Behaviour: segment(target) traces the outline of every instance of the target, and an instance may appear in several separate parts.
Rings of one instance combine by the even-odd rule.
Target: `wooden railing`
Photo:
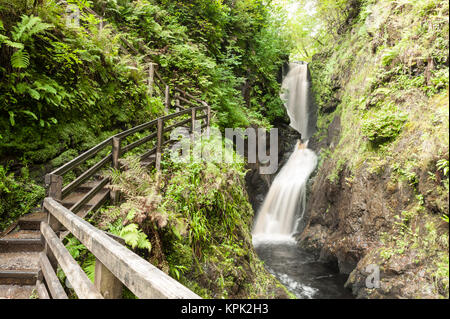
[[[140,125],[115,135],[105,140],[59,168],[46,175],[45,179],[48,189],[48,196],[60,201],[62,200],[84,183],[93,177],[102,169],[103,169],[109,164],[115,169],[121,169],[119,161],[120,157],[138,147],[150,142],[154,142],[155,146],[140,155],[141,161],[144,161],[153,155],[156,168],[159,171],[161,158],[162,148],[173,141],[166,139],[164,135],[174,129],[190,123],[190,133],[194,132],[195,128],[195,121],[204,119],[206,121],[200,128],[207,128],[210,126],[211,114],[211,108],[204,102],[201,103],[205,106],[199,106],[173,113]],[[63,187],[64,181],[64,175],[77,169],[87,161],[110,146],[112,150],[97,162]],[[81,207],[101,191],[109,182],[109,177],[101,177],[101,179],[94,188],[70,207],[71,212],[77,213]],[[152,133],[133,142],[126,145],[121,145],[126,138],[135,134],[151,129],[156,129]],[[165,127],[165,123],[169,121],[183,116],[188,118]],[[110,192],[111,199],[116,200],[116,196],[114,192]],[[196,115],[200,112],[205,112],[201,117]],[[94,211],[99,207],[92,207],[90,211]]]
[[[42,275],[38,280],[38,291],[42,290],[39,295],[62,299],[68,299],[66,294],[56,275],[57,266],[60,266],[74,290],[78,298],[85,299],[100,299],[104,298],[115,299],[122,297],[122,289],[124,285],[139,298],[181,298],[196,299],[200,297],[178,282],[125,247],[103,232],[76,215],[53,199],[48,197],[44,201],[44,208],[48,213],[48,221],[41,223],[41,229],[42,239],[46,246],[40,257],[40,263]],[[78,239],[96,258],[95,273],[95,279],[93,284],[61,242],[57,234],[63,226]],[[45,281],[49,293],[41,286]]]
[[[149,95],[156,93],[164,97],[165,111],[166,115],[119,133],[103,141],[45,176],[49,196],[44,200],[43,207],[48,214],[47,222],[41,222],[41,235],[45,248],[40,257],[41,272],[36,285],[40,298],[68,298],[55,273],[59,264],[79,298],[120,298],[122,294],[122,286],[126,285],[138,298],[199,298],[197,295],[119,243],[122,239],[97,229],[82,218],[99,208],[106,200],[111,199],[113,203],[118,203],[118,193],[112,190],[108,192],[88,210],[80,213],[81,208],[102,191],[110,182],[110,178],[99,173],[108,166],[118,170],[124,169],[119,160],[127,153],[141,147],[146,151],[139,155],[141,162],[148,164],[154,162],[156,169],[160,170],[162,149],[173,141],[167,137],[173,129],[189,125],[191,136],[196,130],[195,126],[198,120],[204,120],[204,124],[199,128],[209,130],[211,119],[211,108],[206,102],[178,88],[173,88],[175,113],[169,114],[171,107],[170,87],[163,79],[157,70],[157,65],[146,57],[148,68],[148,77]],[[95,279],[93,284],[64,246],[61,240],[70,232],[96,257]],[[63,205],[65,198],[92,179],[97,178],[92,188],[68,208]],[[134,54],[139,53],[122,37],[122,41]],[[99,16],[89,8],[85,8],[86,12]],[[68,173],[75,174],[76,178],[69,179]],[[88,165],[88,161],[94,159],[96,163]],[[135,135],[147,132],[144,137]],[[173,121],[179,117],[179,122]],[[151,143],[151,147],[144,146]]]
[[[161,117],[117,134],[105,140],[59,168],[46,175],[48,186],[48,197],[44,201],[43,207],[48,214],[48,221],[41,223],[41,235],[46,248],[40,256],[41,276],[37,282],[37,289],[40,297],[68,298],[56,275],[57,265],[61,267],[79,298],[120,298],[122,294],[122,283],[132,291],[138,298],[199,298],[195,294],[113,239],[106,233],[96,228],[82,219],[87,213],[100,207],[100,203],[81,216],[76,215],[78,210],[110,182],[109,177],[102,177],[99,183],[68,209],[60,203],[63,199],[92,177],[108,164],[117,169],[121,169],[119,158],[128,152],[155,139],[157,145],[140,156],[141,162],[154,155],[155,165],[159,171],[163,146],[169,144],[171,140],[164,141],[164,134],[190,123],[191,135],[195,131],[196,120],[205,119],[205,123],[200,128],[210,128],[211,110],[206,103],[201,101],[203,105],[187,109]],[[64,246],[61,239],[71,232],[97,258],[95,272],[95,283],[91,282]],[[63,188],[63,175],[78,168],[108,146],[112,147],[111,151],[69,183]],[[156,127],[156,131],[124,146],[120,145],[126,138],[135,134]],[[165,127],[165,122],[187,116],[188,118]],[[114,191],[110,191],[109,196],[116,203],[118,196]],[[197,117],[197,112],[204,112],[204,115]],[[197,101],[188,95],[185,95],[192,100]]]

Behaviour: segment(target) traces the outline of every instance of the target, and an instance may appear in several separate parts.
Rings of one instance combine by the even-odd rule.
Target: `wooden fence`
[[[93,226],[83,219],[88,214],[95,211],[109,199],[116,204],[118,200],[118,194],[112,190],[105,193],[101,193],[110,183],[110,178],[101,174],[101,170],[110,167],[119,170],[124,168],[120,160],[130,151],[145,150],[139,155],[142,165],[155,164],[156,169],[160,170],[162,149],[172,142],[167,136],[176,128],[189,126],[191,135],[196,129],[196,121],[201,120],[205,122],[200,128],[209,130],[211,119],[211,108],[206,102],[178,88],[173,88],[172,92],[157,70],[157,65],[146,58],[148,69],[148,79],[149,95],[158,94],[164,99],[166,115],[117,134],[103,141],[45,176],[49,196],[44,200],[43,207],[48,214],[47,220],[40,225],[42,241],[45,245],[44,251],[40,254],[40,264],[41,270],[36,286],[40,298],[68,299],[66,294],[56,275],[58,265],[60,266],[79,298],[121,298],[123,284],[139,298],[199,298],[197,295],[125,247],[122,239],[102,231]],[[95,280],[93,284],[62,243],[62,239],[70,232],[96,257]],[[81,197],[67,207],[66,198],[93,179],[96,180]],[[100,194],[100,198],[87,210],[81,210],[83,206]],[[139,53],[122,37],[122,42],[135,54]],[[95,12],[85,7],[85,11],[100,18]],[[172,103],[175,108],[175,113],[169,114]],[[127,52],[127,48],[121,47],[123,51]],[[173,103],[170,99],[173,92]],[[100,27],[104,25],[103,20]]]
[[[39,295],[45,298],[45,296],[57,299],[67,299],[67,296],[56,274],[57,264],[61,267],[78,297],[84,299],[114,299],[122,297],[122,289],[124,285],[139,298],[181,298],[196,299],[201,298],[181,284],[122,245],[102,231],[96,228],[51,198],[45,198],[44,207],[48,214],[48,221],[41,223],[41,229],[42,239],[46,246],[40,257],[40,263],[42,275],[38,280],[37,286]],[[63,226],[71,233],[96,257],[95,280],[93,284],[61,242],[57,234]],[[44,281],[49,289],[45,290]]]
[[[173,141],[164,139],[164,135],[176,128],[189,125],[191,134],[194,133],[196,120],[205,119],[205,124],[200,128],[209,128],[211,116],[210,106],[201,101],[204,106],[197,106],[170,114],[132,128],[110,137],[54,171],[46,175],[48,186],[48,196],[44,201],[44,209],[48,214],[48,221],[41,223],[41,233],[45,249],[39,258],[43,276],[38,279],[37,288],[40,297],[67,298],[56,276],[57,265],[61,267],[79,298],[120,298],[122,293],[122,283],[140,298],[199,298],[195,294],[119,243],[108,234],[96,228],[82,219],[86,214],[99,208],[106,199],[111,198],[113,202],[117,200],[118,195],[111,191],[87,212],[77,216],[78,210],[110,183],[110,177],[102,177],[93,188],[68,209],[61,204],[66,196],[85,183],[103,168],[109,165],[115,169],[121,169],[120,158],[137,147],[155,140],[155,146],[140,155],[141,162],[145,162],[151,157],[159,171],[163,147]],[[64,246],[60,240],[70,232],[96,257],[95,282],[93,285]],[[64,175],[78,168],[103,150],[110,145],[111,151],[63,187]],[[152,128],[157,130],[126,145],[122,145],[125,138]],[[165,127],[166,122],[183,116],[187,118]],[[204,112],[200,117],[196,114],[200,112]]]

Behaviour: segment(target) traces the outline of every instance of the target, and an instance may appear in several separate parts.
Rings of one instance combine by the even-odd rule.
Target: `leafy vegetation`
[[[277,9],[261,0],[215,1],[196,0],[188,3],[174,0],[68,1],[72,12],[80,11],[79,26],[68,22],[69,7],[56,0],[33,1],[29,0],[0,1],[0,136],[0,163],[5,167],[7,162],[14,161],[11,167],[15,176],[20,176],[20,167],[30,166],[29,182],[42,184],[42,175],[69,160],[114,133],[147,121],[163,114],[163,101],[159,95],[148,96],[146,65],[142,62],[149,57],[160,66],[159,71],[172,88],[176,85],[206,100],[215,112],[214,120],[221,128],[255,125],[267,127],[284,116],[284,109],[278,96],[279,86],[277,75],[289,52],[289,40],[277,31],[281,21],[277,16]],[[106,22],[100,29],[100,18],[86,12],[84,8],[90,8],[101,14]],[[139,51],[128,55],[121,47],[126,47],[123,39]],[[9,206],[2,197],[0,204]]]
[[[378,145],[384,142],[389,141],[395,138],[400,132],[407,118],[404,114],[400,114],[396,113],[391,109],[382,109],[374,112],[368,113],[362,124],[361,130],[365,137],[374,145]]]
[[[415,260],[414,265],[421,276],[398,275],[399,281],[406,280],[430,288],[427,297],[448,296],[448,264],[444,264],[448,257],[448,181],[449,124],[448,103],[448,2],[429,0],[405,1],[340,1],[333,4],[337,12],[330,11],[328,2],[316,2],[314,18],[329,12],[329,19],[321,19],[322,23],[317,31],[329,30],[330,35],[314,48],[319,53],[312,57],[310,65],[313,78],[313,89],[318,107],[319,129],[315,137],[319,142],[328,137],[328,127],[333,120],[340,119],[341,127],[337,144],[322,154],[326,158],[318,174],[326,174],[332,183],[339,184],[373,180],[383,187],[383,205],[389,210],[384,216],[395,226],[380,236],[381,248],[375,253],[370,252],[363,260],[376,261],[381,256],[383,269],[395,269],[406,260]],[[406,191],[404,199],[397,195]],[[385,285],[394,285],[386,278]]]
[[[18,178],[12,173],[8,171],[7,167],[0,165],[0,196],[1,200],[0,204],[0,231],[4,230],[15,220],[22,215],[29,212],[34,208],[36,208],[42,199],[45,192],[44,188],[33,183],[29,183],[28,172],[27,168],[22,168],[22,176]]]
[[[141,167],[135,159],[129,157],[127,164],[129,168],[126,172],[112,172],[113,188],[120,191],[123,195],[124,199],[120,206],[103,210],[97,220],[99,227],[116,234],[121,234],[131,226],[134,234],[136,251],[163,270],[203,297],[215,298],[230,297],[272,297],[276,295],[286,295],[284,288],[267,273],[252,248],[250,230],[253,214],[245,189],[244,177],[245,173],[243,161],[231,164],[196,161],[185,163],[174,162],[168,153],[163,159],[161,172],[151,172]],[[196,145],[196,147],[210,148],[223,146],[219,142],[212,139]],[[140,247],[138,235],[145,233],[151,243],[151,249],[144,238],[145,247]],[[227,148],[226,152],[233,152]]]

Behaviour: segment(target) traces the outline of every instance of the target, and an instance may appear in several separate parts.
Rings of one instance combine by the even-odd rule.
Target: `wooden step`
[[[0,253],[28,252],[39,252],[43,250],[43,246],[40,238],[4,238],[6,237],[0,239]]]
[[[16,229],[0,239],[16,239],[35,238],[40,238],[40,230],[22,230],[19,228]]]
[[[89,181],[88,181],[84,183],[77,187],[75,191],[77,192],[86,193],[99,184],[103,178],[100,176],[95,176],[94,178],[96,179]]]
[[[0,285],[35,285],[38,277],[38,271],[22,271],[0,270]]]
[[[142,160],[141,159],[141,164],[143,167],[147,167],[151,165],[154,165],[156,161],[156,155],[153,154]]]
[[[35,291],[35,286],[33,285],[18,285],[15,284],[11,285],[0,285],[0,299],[28,299],[32,296],[34,289]]]
[[[84,197],[88,192],[89,191],[82,192],[77,190],[73,192],[68,195],[63,199],[62,203],[65,207],[69,208],[72,206]],[[93,206],[97,204],[103,197],[106,193],[109,193],[109,189],[105,188],[104,188],[98,192],[94,197],[89,200],[85,206]]]
[[[39,212],[35,213],[29,214],[21,217],[18,222],[18,226],[19,226],[21,230],[39,230],[41,221],[46,221],[47,217],[47,213],[43,212]]]
[[[61,204],[65,207],[69,209],[74,205],[76,204],[76,202],[70,201],[66,202],[62,202]],[[89,208],[93,206],[92,204],[87,204],[83,205],[83,208]]]
[[[12,253],[0,253],[0,270],[8,270],[39,271],[39,252],[14,252]]]
[[[39,252],[10,252],[8,253],[0,253],[0,285],[34,285],[36,281],[39,269]]]

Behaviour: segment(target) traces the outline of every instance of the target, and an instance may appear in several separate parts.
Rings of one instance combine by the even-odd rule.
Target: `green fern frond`
[[[40,33],[53,26],[51,24],[43,23],[40,17],[23,15],[21,21],[17,25],[13,27],[12,36],[15,41],[25,42],[30,39],[33,35]]]
[[[11,41],[8,39],[4,41],[5,44],[11,47],[16,48],[20,50],[24,49],[24,45],[21,43]]]
[[[151,244],[147,237],[147,235],[140,230],[138,229],[138,225],[136,224],[129,224],[122,229],[120,233],[120,236],[125,240],[126,244],[130,245],[134,250],[137,247],[141,249],[147,249],[149,252],[151,249]]]
[[[151,251],[151,247],[152,248],[150,241],[146,238],[148,237],[143,233],[140,233],[139,235],[138,242],[137,244],[138,248],[143,249],[147,249],[145,250]]]
[[[25,50],[18,50],[20,51],[16,51],[11,57],[11,64],[13,68],[27,68],[29,65],[30,61],[30,57],[27,51]]]
[[[93,282],[94,282],[95,276],[95,270],[96,260],[95,256],[91,254],[89,258],[84,262],[82,268],[83,270],[86,274],[89,279]]]

